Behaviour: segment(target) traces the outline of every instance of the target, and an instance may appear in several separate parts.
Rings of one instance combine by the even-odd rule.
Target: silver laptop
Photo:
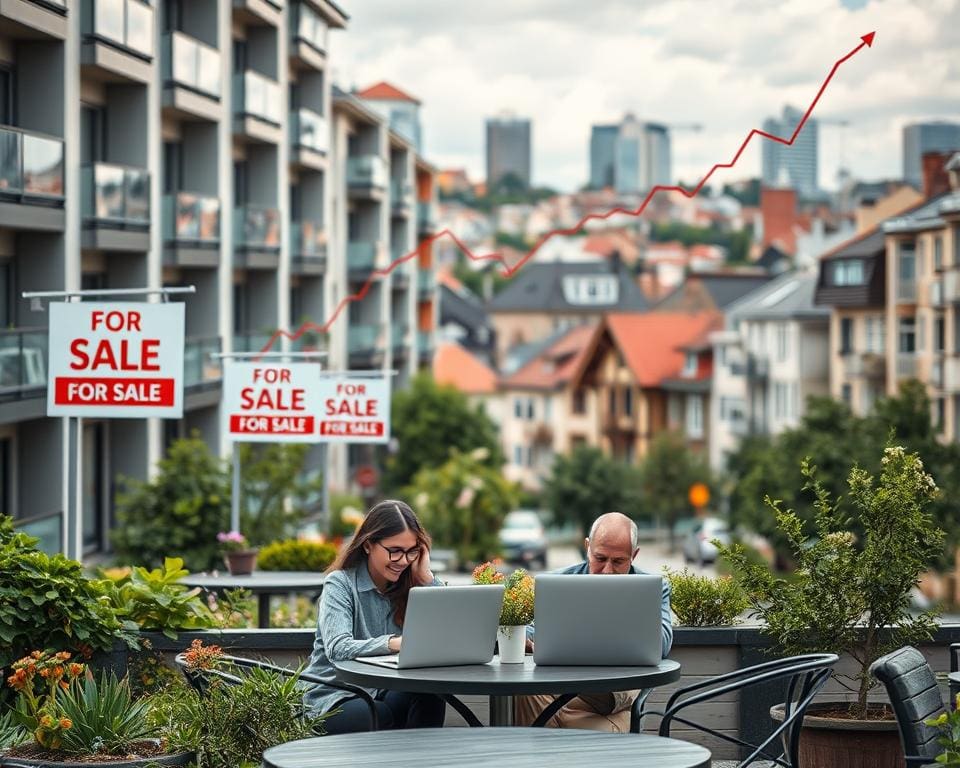
[[[357,661],[392,668],[407,668],[485,664],[492,661],[504,590],[504,585],[471,585],[473,586],[417,587],[410,590],[400,653],[393,655],[358,657]]]
[[[535,629],[534,662],[539,665],[613,666],[653,666],[661,661],[662,648],[660,612],[661,608],[662,580],[660,576],[640,574],[616,575],[546,574],[535,576]]]

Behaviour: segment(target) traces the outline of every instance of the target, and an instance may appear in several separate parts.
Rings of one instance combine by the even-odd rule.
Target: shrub
[[[342,519],[342,515],[346,509],[356,510],[358,514],[363,515],[365,508],[364,500],[359,496],[348,494],[340,494],[336,493],[330,495],[330,517],[328,531],[330,536],[334,538],[340,538],[353,535],[357,526],[353,523]]]
[[[669,580],[671,587],[671,607],[680,626],[704,627],[711,626],[729,626],[735,624],[738,616],[749,607],[747,597],[737,582],[728,577],[714,578],[693,574],[686,568],[680,572],[672,572],[665,569],[665,575]]]
[[[71,723],[71,727],[62,733],[60,749],[68,754],[85,755],[102,753],[109,755],[123,755],[128,753],[135,743],[154,736],[156,732],[156,726],[148,722],[147,715],[150,705],[150,699],[136,699],[131,692],[127,679],[119,680],[111,673],[102,673],[98,681],[95,677],[89,676],[66,690],[60,701],[60,711]]]
[[[265,571],[324,571],[333,561],[337,554],[337,549],[333,544],[317,541],[290,539],[271,543],[261,549],[257,559],[258,569]]]

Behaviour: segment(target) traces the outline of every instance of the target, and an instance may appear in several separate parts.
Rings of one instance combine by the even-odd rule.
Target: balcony
[[[324,68],[327,56],[329,27],[324,19],[311,7],[303,2],[296,2],[291,6],[290,21],[290,56],[296,66],[320,70]]]
[[[417,218],[418,230],[421,236],[429,236],[435,233],[437,226],[437,205],[432,201],[417,201]]]
[[[291,162],[315,170],[324,170],[328,167],[326,157],[329,150],[330,129],[329,123],[325,117],[304,107],[296,110],[292,110],[290,116],[290,128]]]
[[[417,349],[421,361],[429,360],[432,356],[433,352],[432,335],[431,331],[421,331],[423,330],[417,332]]]
[[[960,302],[960,271],[952,270],[943,273],[943,298],[944,302],[951,303]]]
[[[131,82],[148,84],[152,76],[152,63],[154,55],[154,7],[141,0],[84,0],[82,18],[84,37],[81,55],[81,63],[95,79],[111,82]]]
[[[0,330],[0,402],[45,397],[47,382],[48,334],[47,328]],[[31,414],[24,418],[33,418]]]
[[[281,235],[281,217],[279,209],[250,205],[237,207],[234,212],[234,236],[235,266],[254,269],[274,269],[278,267]]]
[[[937,307],[942,307],[944,304],[944,284],[942,279],[930,282],[928,289],[928,301],[930,306]]]
[[[747,357],[746,374],[747,378],[753,380],[760,381],[767,380],[769,373],[769,362],[767,358],[759,356],[751,352]]]
[[[960,357],[952,356],[944,358],[943,365],[943,391],[950,394],[960,394]]]
[[[635,434],[637,430],[637,425],[633,415],[624,414],[619,412],[613,412],[606,410],[603,415],[602,422],[603,432],[608,433]]]
[[[851,352],[842,356],[844,376],[849,379],[856,378],[862,378],[882,380],[886,377],[886,359],[882,354],[872,353],[855,353]]]
[[[3,2],[0,11],[3,17],[4,35],[13,40],[33,40],[39,37],[65,41],[68,35],[67,0],[40,0],[26,1],[20,0],[16,2]]]
[[[234,133],[256,142],[276,144],[281,143],[282,131],[281,91],[278,83],[253,70],[233,75]]]
[[[396,217],[402,217],[407,216],[412,212],[413,198],[413,189],[412,185],[401,179],[391,179],[391,207],[392,215]]]
[[[897,280],[897,303],[916,304],[918,293],[916,280],[907,281]]]
[[[218,386],[222,378],[222,369],[221,360],[217,355],[221,352],[222,346],[220,336],[213,337],[193,337],[185,339],[184,358],[184,386],[189,389],[204,389]]]
[[[293,274],[308,275],[321,275],[325,273],[327,260],[327,242],[326,233],[322,224],[318,222],[303,221],[291,223],[291,266]]]
[[[915,353],[898,353],[896,361],[896,373],[898,379],[915,378],[917,374],[917,357]]]
[[[377,256],[378,248],[376,243],[364,241],[358,242],[349,242],[347,249],[347,265],[351,280],[362,280],[367,278],[377,265]]]
[[[282,10],[284,6],[283,0],[233,0],[234,15],[236,19],[246,24],[254,26],[272,26],[279,29],[282,22]]]
[[[150,206],[150,173],[145,169],[99,162],[81,167],[82,212],[84,223],[81,244],[84,249],[115,251],[149,251]]]
[[[220,226],[220,202],[218,198],[182,191],[165,195],[163,203],[164,263],[171,266],[190,267],[215,267],[219,266]]]
[[[162,53],[163,81],[164,89],[162,106],[187,119],[200,119],[218,122],[222,115],[221,100],[221,56],[218,50],[180,31],[164,34]]]
[[[45,231],[63,231],[65,222],[63,209],[64,197],[64,144],[62,140],[9,127],[0,127],[0,226],[19,229],[29,229]]]
[[[410,284],[410,276],[404,264],[398,264],[391,273],[391,290],[396,291],[404,291],[408,289]],[[393,257],[394,262],[406,254],[395,250]]]
[[[418,273],[418,279],[417,277],[419,299],[422,301],[430,301],[433,297],[436,285],[434,273],[428,269],[421,269]]]
[[[405,357],[407,352],[407,338],[408,326],[404,323],[395,320],[391,322],[390,329],[391,346],[393,350],[394,357]]]
[[[383,362],[383,341],[379,324],[355,324],[351,323],[348,329],[348,352],[350,366],[357,365],[376,366]]]
[[[232,348],[234,352],[240,352],[255,353],[263,351],[271,341],[272,335],[268,333],[260,333],[245,331],[235,331],[233,335],[233,343]],[[276,349],[273,348],[269,351],[279,351],[279,344],[276,344]]]
[[[356,157],[349,157],[347,163],[347,172],[348,190],[351,197],[359,199],[382,200],[388,184],[388,172],[386,162],[380,157],[376,155],[364,155]]]

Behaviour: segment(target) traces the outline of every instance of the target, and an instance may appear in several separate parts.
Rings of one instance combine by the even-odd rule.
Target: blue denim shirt
[[[662,648],[662,655],[665,659],[671,650],[673,637],[671,608],[670,603],[671,587],[668,579],[662,578],[661,618]],[[568,574],[589,574],[589,565],[586,560],[580,563],[558,571],[555,573]],[[534,640],[534,624],[530,624],[527,629],[527,639]],[[629,574],[640,574],[645,573],[638,570],[631,565],[629,570]]]

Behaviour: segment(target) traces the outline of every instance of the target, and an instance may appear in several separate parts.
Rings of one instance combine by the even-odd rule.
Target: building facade
[[[809,118],[791,146],[771,141],[762,141],[762,182],[768,186],[781,186],[788,183],[803,198],[814,198],[818,192],[818,152],[819,148],[818,123],[815,118]],[[764,131],[786,139],[791,137],[802,119],[803,111],[786,105],[780,118],[769,118],[762,123]]]
[[[532,179],[531,166],[531,120],[509,116],[500,116],[486,120],[486,183],[488,192],[492,192],[506,177],[510,177],[524,188],[530,188]]]
[[[601,189],[615,186],[614,173],[617,139],[619,132],[619,125],[593,125],[591,129],[590,154],[590,188],[595,189]]]
[[[903,179],[917,189],[922,189],[924,181],[922,163],[923,155],[930,152],[951,152],[960,151],[960,123],[941,121],[913,124],[903,127],[902,154]]]

